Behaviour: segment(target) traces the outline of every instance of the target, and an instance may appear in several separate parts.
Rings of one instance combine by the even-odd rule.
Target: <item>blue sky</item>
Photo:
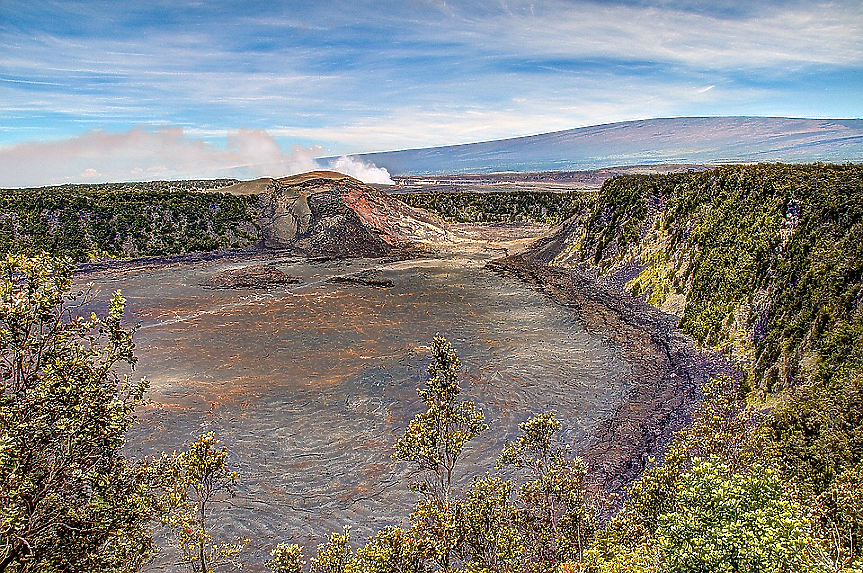
[[[807,117],[863,117],[863,1],[847,0],[829,2],[694,0],[451,2],[427,0],[343,1],[80,1],[0,0],[0,152],[72,142],[99,134],[181,134],[183,146],[209,145],[224,150],[249,133],[271,138],[286,155],[296,145],[324,155],[353,153],[480,141],[632,119],[698,115],[757,115]]]

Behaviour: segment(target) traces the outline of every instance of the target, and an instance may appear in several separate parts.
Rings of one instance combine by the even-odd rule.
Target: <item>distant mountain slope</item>
[[[640,120],[586,127],[538,135],[471,144],[364,154],[360,156],[395,175],[446,173],[486,173],[498,171],[519,171],[523,172],[590,169],[622,165],[670,163],[811,162],[863,162],[863,119],[807,119],[752,117],[695,117]]]

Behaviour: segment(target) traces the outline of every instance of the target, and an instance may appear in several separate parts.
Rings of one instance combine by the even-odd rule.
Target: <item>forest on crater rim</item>
[[[739,363],[743,376],[716,380],[707,386],[691,425],[669,444],[663,460],[654,460],[623,501],[604,500],[583,490],[583,466],[554,441],[554,420],[537,418],[522,425],[523,435],[501,458],[527,472],[517,484],[493,476],[477,482],[469,492],[422,492],[409,529],[388,528],[353,552],[347,533],[332,536],[311,565],[317,571],[467,570],[476,571],[822,571],[860,571],[863,532],[863,307],[863,166],[762,164],[667,175],[628,175],[607,180],[598,194],[572,205],[572,216],[533,250],[537,259],[559,267],[577,267],[612,280],[658,307],[680,316],[679,328],[707,347],[722,349]],[[163,254],[252,244],[254,199],[166,193],[149,197],[147,219],[161,224],[122,227],[119,215],[92,206],[111,193],[86,191],[53,202],[27,200],[25,191],[5,192],[1,238],[6,252],[66,252],[81,260],[124,254]],[[277,571],[297,571],[302,559],[291,545],[280,545],[270,565]],[[184,236],[187,227],[212,240],[206,244],[150,240],[162,234]],[[443,399],[426,403],[458,414],[457,388],[442,387]],[[454,361],[441,344],[429,382]],[[5,528],[17,493],[2,492]],[[158,253],[118,248],[117,246],[163,244]],[[466,414],[472,429],[460,436],[481,439],[477,421]],[[27,561],[11,562],[9,571],[33,571]],[[16,308],[11,303],[3,307],[5,330]],[[7,472],[11,457],[0,447],[0,468]],[[10,391],[4,375],[4,409],[8,406]],[[3,432],[13,432],[9,416],[3,418]],[[6,285],[3,298],[14,296],[14,287]],[[96,545],[92,550],[116,549],[116,545]],[[113,232],[99,221],[113,221]],[[420,469],[437,472],[435,464]]]
[[[741,379],[714,381],[689,427],[670,445],[663,464],[647,469],[621,510],[599,536],[595,549],[605,565],[665,547],[655,536],[699,530],[711,534],[689,539],[685,558],[661,553],[645,561],[664,570],[720,570],[734,552],[757,554],[756,546],[728,543],[729,528],[741,527],[739,502],[731,512],[702,489],[701,515],[686,503],[696,460],[720,460],[732,475],[746,480],[762,469],[777,478],[782,495],[805,520],[808,530],[803,559],[793,567],[787,562],[781,569],[796,570],[821,564],[831,570],[859,570],[863,511],[863,177],[863,165],[760,165],[723,167],[698,173],[622,176],[605,182],[596,202],[562,226],[552,241],[536,252],[552,265],[580,267],[615,281],[633,294],[680,317],[679,328],[707,347],[719,348],[735,358],[745,375]],[[767,523],[753,524],[757,536],[769,536]]]

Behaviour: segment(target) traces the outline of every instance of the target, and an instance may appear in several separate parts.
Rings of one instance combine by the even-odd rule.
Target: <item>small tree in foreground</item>
[[[354,556],[347,565],[346,573],[429,573],[433,570],[426,564],[434,549],[428,540],[410,534],[397,527],[387,526],[377,533],[363,546],[359,548]]]
[[[588,501],[584,483],[587,467],[580,458],[570,459],[568,448],[556,440],[561,424],[550,414],[540,414],[519,425],[522,433],[516,440],[506,444],[498,460],[498,465],[514,467],[527,472],[527,479],[519,489],[519,508],[514,514],[514,521],[522,538],[525,562],[529,570],[546,570],[568,560],[581,561],[585,550],[596,529],[595,509]]]
[[[425,388],[417,390],[427,409],[412,418],[403,436],[396,443],[393,459],[413,462],[417,473],[425,480],[414,487],[426,498],[421,500],[412,517],[414,527],[435,544],[435,559],[443,571],[449,571],[454,554],[460,542],[458,538],[458,505],[453,498],[455,467],[469,441],[487,429],[484,416],[471,401],[459,401],[460,388],[456,374],[460,364],[455,349],[441,336],[436,334],[432,346],[432,362],[428,368],[429,378]]]
[[[427,410],[416,415],[410,423],[405,433],[395,445],[394,460],[414,462],[417,473],[423,476],[424,482],[416,485],[419,492],[443,506],[447,505],[452,495],[455,466],[469,441],[487,429],[484,416],[471,401],[457,401],[461,390],[458,384],[457,373],[460,363],[455,350],[444,337],[437,335],[433,338],[432,351],[433,362],[428,367],[429,379],[424,387],[417,392],[425,404]]]
[[[306,563],[302,556],[302,548],[296,544],[280,543],[270,553],[270,559],[265,564],[275,573],[301,573]]]
[[[520,571],[523,555],[523,542],[521,534],[516,526],[516,510],[511,499],[515,486],[512,482],[499,477],[486,475],[475,480],[461,503],[460,541],[459,557],[469,571],[505,572]]]
[[[166,491],[161,519],[174,533],[185,563],[196,573],[211,573],[217,565],[232,564],[240,568],[235,558],[250,540],[236,538],[233,543],[218,543],[213,537],[212,508],[215,503],[225,502],[235,494],[238,474],[227,467],[227,452],[224,446],[220,447],[212,432],[207,432],[191,443],[187,451],[164,457],[156,463],[157,471]]]
[[[31,258],[9,255],[0,261],[0,469],[0,572],[103,571],[135,571],[149,558],[154,546],[147,526],[152,510],[144,470],[123,457],[124,434],[134,420],[133,410],[140,401],[147,383],[118,374],[121,367],[129,372],[135,363],[131,331],[120,327],[125,302],[118,291],[112,298],[106,318],[74,316],[75,310],[92,299],[84,292],[69,296],[73,267],[70,261],[41,256]]]
[[[345,526],[342,534],[335,533],[331,534],[327,541],[318,547],[317,556],[311,559],[311,571],[314,573],[345,573],[347,564],[352,556],[350,541],[350,526]]]

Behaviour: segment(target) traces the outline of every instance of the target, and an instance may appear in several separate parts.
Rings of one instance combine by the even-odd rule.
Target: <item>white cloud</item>
[[[67,183],[132,181],[230,177],[244,179],[264,176],[279,177],[319,169],[319,165],[314,158],[322,153],[319,147],[296,147],[290,152],[284,152],[271,135],[264,131],[244,129],[228,134],[226,147],[221,148],[187,136],[181,128],[165,128],[154,130],[136,128],[123,133],[109,133],[102,131],[90,131],[78,137],[52,142],[19,144],[0,148],[0,187],[25,187]],[[366,166],[367,172],[374,175],[374,166]]]
[[[666,8],[634,6],[601,6],[594,3],[557,1],[543,4],[540,10],[507,10],[494,17],[465,18],[450,35],[465,43],[492,53],[507,54],[523,58],[600,58],[682,64],[697,69],[729,70],[756,69],[775,66],[793,70],[805,65],[858,65],[863,62],[863,4],[813,3],[804,10],[799,6],[765,8],[756,15],[739,18],[723,18]],[[431,27],[427,32],[433,36],[442,33],[442,28]]]

